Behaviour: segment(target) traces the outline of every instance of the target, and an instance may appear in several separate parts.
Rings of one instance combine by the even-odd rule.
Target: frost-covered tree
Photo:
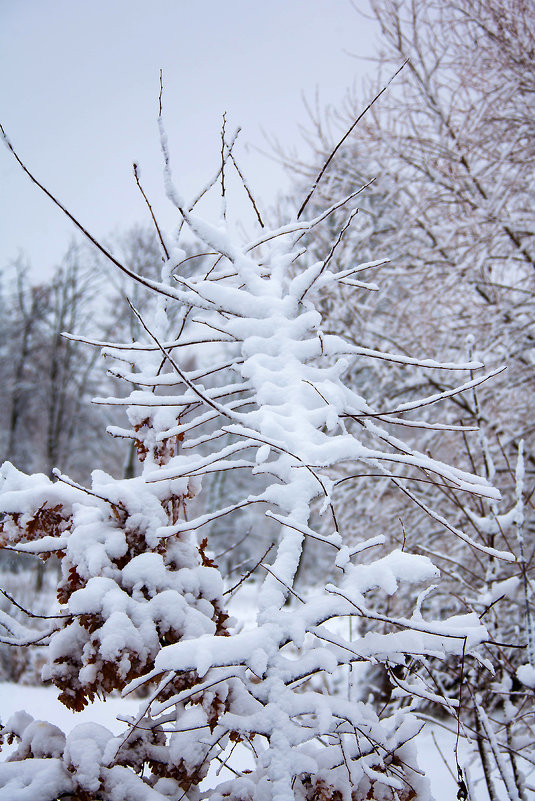
[[[349,542],[336,514],[334,467],[353,464],[388,477],[407,492],[415,469],[470,495],[497,501],[499,494],[486,479],[439,461],[391,435],[372,407],[343,380],[351,362],[379,358],[397,365],[458,372],[480,370],[480,362],[444,363],[371,350],[324,331],[317,304],[323,290],[339,282],[362,289],[355,261],[333,270],[335,244],[318,259],[308,259],[300,240],[351,199],[343,199],[310,220],[293,220],[246,243],[229,231],[223,217],[216,226],[197,217],[173,185],[164,135],[166,193],[191,232],[214,257],[204,273],[186,278],[179,268],[185,254],[175,248],[164,262],[159,281],[135,274],[110,253],[112,262],[155,296],[143,314],[133,309],[144,333],[136,342],[97,342],[115,362],[114,372],[135,388],[123,397],[107,397],[108,404],[127,408],[128,426],[110,432],[134,440],[142,466],[140,476],[116,480],[97,468],[87,489],[57,471],[54,478],[26,475],[7,463],[1,469],[2,546],[7,550],[61,558],[58,614],[37,630],[2,612],[3,641],[15,648],[39,641],[47,647],[43,676],[59,689],[62,702],[75,711],[115,691],[144,690],[139,712],[117,735],[97,724],[78,724],[67,737],[53,724],[20,712],[4,723],[3,736],[18,746],[0,766],[0,787],[9,800],[154,801],[189,798],[262,800],[425,799],[430,795],[414,742],[423,725],[409,705],[377,705],[356,696],[352,673],[359,665],[382,664],[392,681],[394,694],[439,705],[458,715],[458,697],[432,685],[426,667],[429,661],[455,657],[464,668],[479,663],[478,649],[490,636],[477,615],[425,615],[422,603],[439,573],[430,560],[399,548],[380,550],[386,538],[370,516],[364,523],[360,540]],[[210,522],[255,505],[277,529],[275,556],[256,567],[264,573],[254,625],[244,629],[228,618],[224,584],[202,534]],[[329,555],[335,579],[301,594],[294,583],[306,539],[314,540]],[[202,481],[212,473],[242,471],[249,476],[249,491],[216,510],[203,509]],[[486,558],[511,560],[513,555],[474,541],[469,534],[449,526],[451,535],[462,538]],[[406,614],[390,614],[381,599],[394,597],[400,584],[408,586],[411,602]],[[227,778],[207,777],[209,767],[225,765]],[[181,327],[169,329],[169,312],[177,309]],[[483,379],[463,376],[459,386],[477,386]],[[246,771],[234,754],[246,752],[251,762]],[[193,369],[188,355],[192,347],[198,355]],[[362,559],[369,550],[378,548],[376,558]]]
[[[414,432],[422,450],[482,472],[502,489],[504,505],[466,497],[422,472],[418,477],[420,506],[395,494],[391,481],[365,470],[346,470],[338,480],[338,507],[341,524],[358,539],[363,521],[374,515],[380,525],[391,529],[391,538],[435,559],[444,574],[440,590],[427,602],[451,610],[477,610],[500,645],[486,653],[502,682],[483,672],[465,685],[464,706],[471,709],[487,774],[497,765],[475,701],[474,685],[479,687],[480,706],[491,713],[490,727],[508,765],[513,753],[512,738],[521,743],[533,738],[533,696],[517,686],[516,670],[525,662],[533,612],[533,559],[535,540],[533,485],[535,461],[532,416],[534,377],[533,301],[535,290],[531,204],[533,196],[533,4],[517,0],[459,0],[456,4],[415,0],[373,0],[370,4],[381,32],[377,89],[369,90],[371,97],[405,63],[395,79],[354,128],[366,100],[349,93],[344,109],[316,122],[311,137],[316,160],[294,165],[298,198],[328,161],[308,205],[328,204],[357,184],[372,183],[338,253],[340,265],[370,245],[392,260],[373,275],[382,291],[372,294],[339,286],[324,299],[325,328],[380,349],[455,358],[475,354],[490,368],[508,367],[490,384],[455,394],[447,373],[406,371],[393,379],[393,371],[377,362],[370,370],[357,363],[346,379],[366,396],[384,421],[395,412],[398,418],[392,431]],[[509,564],[483,557],[459,539],[445,543],[443,527],[428,514],[427,508],[439,509],[456,527],[470,531],[478,543],[515,550],[518,561]],[[422,394],[445,400],[442,422],[479,429],[457,436],[436,428],[433,402],[418,410],[419,431],[412,411]],[[519,488],[515,469],[519,451],[523,451],[523,560],[515,522]],[[437,677],[444,687],[457,685],[459,668],[455,659]],[[399,518],[397,528],[388,523]]]
[[[458,355],[466,351],[466,336],[476,335],[475,346],[490,367],[507,361],[509,371],[494,382],[492,397],[485,405],[486,426],[507,444],[510,461],[523,437],[527,465],[532,465],[531,399],[533,392],[533,301],[535,281],[531,208],[533,189],[533,70],[527,65],[533,51],[534,5],[522,0],[491,1],[463,0],[454,4],[419,0],[372,0],[371,6],[381,31],[378,88],[406,61],[405,66],[333,156],[312,197],[327,205],[355,186],[375,179],[352,226],[355,250],[370,242],[389,256],[392,265],[380,273],[388,279],[390,268],[397,275],[385,297],[385,279],[376,304],[370,299],[361,301],[368,309],[367,331],[380,341],[382,335],[395,338],[397,347],[432,353],[432,348]],[[326,120],[316,118],[312,140],[316,162],[296,165],[300,194],[331,153],[342,131],[353,124],[366,102],[354,92],[348,95],[344,108]],[[429,390],[447,389],[447,382],[430,372]],[[465,400],[464,412],[476,418],[475,409]],[[366,314],[365,308],[357,318],[356,330]],[[451,410],[464,408],[457,397]]]

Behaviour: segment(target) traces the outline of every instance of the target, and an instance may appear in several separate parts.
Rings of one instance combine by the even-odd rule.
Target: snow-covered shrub
[[[1,472],[2,545],[7,549],[60,558],[59,614],[38,631],[3,612],[0,621],[8,633],[1,640],[20,647],[39,640],[48,644],[43,677],[59,688],[61,700],[76,712],[98,697],[144,688],[145,696],[137,718],[125,721],[120,736],[96,724],[78,724],[66,738],[55,726],[19,713],[4,724],[3,735],[21,744],[0,768],[0,793],[11,801],[52,801],[58,797],[115,801],[165,801],[206,796],[210,799],[332,801],[373,799],[405,801],[428,798],[427,784],[413,743],[423,725],[405,704],[392,713],[354,697],[352,670],[363,664],[383,664],[400,696],[430,699],[454,711],[458,702],[430,685],[422,664],[452,655],[469,663],[488,634],[475,613],[434,620],[421,613],[426,588],[439,577],[430,559],[397,549],[363,561],[362,552],[381,547],[385,537],[371,518],[363,522],[363,539],[349,547],[339,526],[333,496],[333,467],[354,462],[388,476],[404,489],[414,467],[468,493],[496,499],[499,495],[485,480],[426,456],[389,434],[362,397],[343,383],[350,360],[377,358],[429,368],[476,371],[481,364],[445,364],[372,351],[323,332],[316,297],[333,281],[361,287],[356,264],[332,272],[335,245],[320,261],[310,262],[298,241],[335,210],[331,207],[311,221],[292,221],[249,242],[237,241],[222,221],[217,227],[195,216],[173,186],[164,139],[167,192],[191,232],[215,258],[204,274],[186,278],[180,273],[181,251],[173,249],[158,281],[137,277],[154,296],[153,308],[139,319],[147,336],[135,342],[98,343],[132,390],[126,397],[106,399],[127,409],[128,427],[110,433],[134,440],[143,467],[138,477],[117,480],[96,469],[88,489],[57,473],[55,482],[42,475],[27,476],[5,463]],[[275,556],[257,567],[266,574],[259,592],[255,626],[244,628],[227,617],[222,577],[207,548],[202,529],[212,521],[255,505],[279,528]],[[202,510],[201,480],[214,472],[243,471],[251,476],[251,492],[216,510]],[[316,540],[330,555],[335,580],[301,595],[293,588],[306,538]],[[389,599],[402,583],[413,586],[413,609],[405,616],[392,616],[368,600],[370,593]],[[168,331],[167,307],[180,306],[178,330]],[[234,751],[249,751],[252,767],[244,771]],[[225,774],[206,779],[210,767],[226,765]],[[482,553],[511,558],[475,542]],[[187,359],[195,347],[196,369]]]

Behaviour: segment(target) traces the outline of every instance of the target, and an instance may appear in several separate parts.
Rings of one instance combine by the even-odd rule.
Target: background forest
[[[310,108],[306,159],[278,150],[295,188],[264,221],[276,232],[289,219],[316,221],[298,235],[303,261],[285,264],[289,288],[319,263],[327,276],[315,301],[325,341],[344,339],[351,357],[343,367],[343,384],[366,404],[339,413],[369,448],[374,437],[398,459],[385,469],[376,461],[333,461],[328,472],[336,525],[351,553],[381,536],[380,552],[363,548],[362,565],[395,551],[429,557],[442,576],[414,602],[414,587],[401,584],[394,594],[370,582],[367,597],[375,612],[358,617],[359,638],[371,632],[391,633],[394,621],[475,615],[489,634],[472,662],[454,650],[422,661],[408,649],[403,658],[374,656],[355,673],[355,697],[382,720],[404,710],[459,731],[472,742],[471,758],[478,784],[471,784],[462,768],[456,778],[461,799],[527,801],[535,791],[533,571],[535,556],[535,247],[533,217],[535,145],[535,8],[526,0],[459,0],[455,3],[370,0],[383,37],[373,84],[348,91],[343,108]],[[146,390],[147,366],[119,364],[113,343],[136,343],[146,335],[144,319],[159,319],[150,295],[138,282],[112,268],[92,244],[76,239],[49,281],[36,286],[23,257],[2,269],[0,289],[0,457],[25,473],[41,473],[55,482],[54,467],[86,487],[95,466],[121,481],[142,477],[147,465],[137,459],[150,440],[129,439],[124,428],[124,383],[132,399]],[[251,497],[251,478],[237,461],[220,470],[207,470],[213,430],[196,446],[204,464],[202,495],[188,503],[188,513],[201,522],[210,556],[201,547],[202,566],[217,562],[225,587],[261,585],[281,539],[278,512],[267,520],[262,506],[240,500]],[[53,614],[59,567],[52,557],[44,564],[4,551],[0,555],[1,611],[26,622],[28,609],[39,615]],[[206,277],[229,252],[188,219],[189,230],[180,260],[180,300],[204,311],[217,300],[225,329],[239,342],[240,334],[229,325],[233,300],[209,294]],[[336,577],[340,564],[324,544],[332,535],[332,518],[319,514],[321,499],[310,499],[315,535],[306,536],[282,604],[297,603]],[[162,288],[162,266],[179,245],[151,225],[115,235],[106,246],[128,270]],[[382,760],[350,784],[354,800],[425,798],[410,770],[399,786],[398,764]],[[37,684],[45,659],[40,645],[23,651],[0,644],[0,680]],[[322,773],[302,781],[301,798],[338,801],[345,793],[324,764]],[[216,348],[201,351],[193,340],[181,350],[181,370],[198,377],[223,358]],[[470,493],[436,464],[482,478],[502,495]],[[165,337],[179,337],[185,327],[182,306],[167,302]],[[348,673],[342,679],[328,676],[310,687],[330,697],[341,693]],[[159,772],[188,794],[199,777],[184,768],[183,775]],[[229,381],[214,369],[209,398],[225,397]],[[235,431],[219,428],[218,458],[234,447]],[[223,166],[214,183],[216,190],[235,156],[223,133]],[[82,784],[67,798],[116,798]],[[270,449],[255,456],[261,492],[268,492],[270,478],[259,469]],[[241,784],[220,797],[258,798]],[[341,202],[357,191],[358,214]],[[445,365],[469,364],[463,378]],[[205,315],[203,325],[215,327],[214,318]],[[152,365],[154,387],[161,373]],[[330,431],[328,419],[317,430]],[[248,737],[241,729],[235,743]]]

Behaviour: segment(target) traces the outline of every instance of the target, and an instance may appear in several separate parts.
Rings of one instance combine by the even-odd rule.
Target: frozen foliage
[[[347,543],[333,500],[333,467],[358,463],[404,483],[416,467],[463,491],[495,501],[500,496],[487,480],[434,459],[390,435],[363,398],[343,381],[351,360],[377,358],[439,370],[441,363],[370,351],[323,332],[317,299],[324,287],[353,273],[328,270],[332,253],[312,263],[298,242],[334,210],[330,208],[309,222],[295,220],[244,245],[228,232],[223,219],[217,227],[195,216],[173,186],[164,136],[167,191],[188,228],[215,258],[204,274],[185,279],[178,266],[184,255],[176,249],[164,264],[161,281],[138,277],[154,295],[153,309],[138,318],[147,335],[135,342],[103,343],[114,372],[136,387],[125,397],[107,397],[107,403],[127,408],[128,427],[110,433],[134,440],[142,466],[141,476],[117,480],[96,469],[87,489],[56,472],[55,482],[43,475],[26,476],[6,462],[1,474],[2,545],[7,549],[61,559],[58,615],[37,631],[5,612],[0,620],[6,632],[2,640],[16,646],[38,641],[48,645],[43,677],[54,683],[64,704],[76,711],[113,691],[145,693],[137,717],[127,720],[119,737],[98,724],[80,724],[66,737],[53,725],[20,713],[5,723],[3,734],[20,745],[0,768],[0,799],[50,801],[59,797],[116,801],[157,801],[201,798],[257,801],[428,798],[428,784],[418,763],[414,741],[423,725],[406,703],[393,711],[353,697],[350,671],[359,664],[383,664],[402,697],[423,698],[454,712],[458,700],[430,684],[425,668],[427,658],[473,660],[488,635],[477,614],[435,617],[422,614],[423,590],[439,576],[430,559],[397,549],[364,562],[359,554],[385,541],[370,519],[362,542]],[[215,519],[254,504],[279,525],[274,561],[257,566],[266,573],[259,595],[255,626],[241,630],[226,616],[223,580],[207,550],[202,528]],[[258,478],[260,486],[239,501],[207,513],[202,507],[201,481],[212,472],[243,470]],[[306,538],[317,540],[330,558],[335,580],[301,598],[294,585]],[[409,615],[391,615],[375,605],[376,597],[390,599],[402,584],[410,588],[413,608]],[[211,764],[228,764],[230,778],[206,791],[201,785]],[[232,750],[238,743],[251,751],[254,767],[247,773],[232,768]],[[514,559],[511,554],[473,542],[474,547],[493,558]],[[168,325],[168,309],[179,306],[178,333]],[[187,367],[187,353],[193,345],[198,353],[199,369]],[[480,363],[447,364],[446,370],[478,370]],[[451,530],[472,543],[468,533]]]

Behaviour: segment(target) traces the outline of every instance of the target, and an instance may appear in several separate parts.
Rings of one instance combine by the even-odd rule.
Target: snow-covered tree
[[[245,243],[228,230],[223,216],[216,226],[197,217],[173,185],[166,142],[162,136],[167,193],[187,227],[214,259],[203,274],[185,278],[179,267],[185,255],[175,248],[163,265],[160,280],[137,276],[110,254],[113,263],[153,294],[152,308],[136,314],[145,335],[134,342],[99,342],[118,375],[135,388],[127,396],[106,398],[109,404],[127,408],[128,426],[110,433],[134,440],[142,467],[140,476],[118,480],[96,469],[87,489],[62,474],[27,476],[6,462],[1,473],[2,544],[6,550],[61,558],[58,613],[37,630],[2,612],[3,641],[15,647],[37,642],[47,645],[43,676],[59,689],[62,702],[75,711],[112,692],[144,691],[139,713],[118,735],[97,724],[78,724],[67,737],[53,724],[20,712],[4,723],[3,735],[18,746],[0,766],[0,789],[12,801],[52,801],[58,798],[116,801],[157,801],[201,798],[252,800],[426,799],[430,793],[413,744],[424,723],[410,710],[419,698],[459,715],[458,696],[430,683],[427,662],[455,657],[465,668],[479,663],[478,649],[489,637],[477,614],[428,616],[422,606],[438,571],[428,558],[399,548],[380,550],[386,538],[372,517],[363,522],[361,538],[349,542],[337,516],[334,468],[350,464],[386,476],[406,493],[416,470],[462,492],[496,502],[500,495],[487,480],[437,460],[390,434],[372,406],[343,380],[351,362],[377,358],[398,365],[460,373],[459,387],[476,387],[485,377],[471,378],[462,371],[480,371],[481,362],[446,363],[371,350],[324,331],[317,307],[322,291],[340,282],[360,290],[358,262],[333,270],[336,243],[318,259],[309,259],[300,241],[351,199],[342,199],[310,220],[295,220]],[[202,531],[214,520],[255,505],[278,531],[274,559],[256,565],[266,576],[259,590],[256,622],[247,629],[229,619],[223,582]],[[382,664],[391,679],[393,694],[414,700],[406,705],[377,705],[357,697],[353,679],[359,665]],[[202,481],[213,472],[243,471],[251,479],[249,492],[216,510],[203,510]],[[300,594],[294,583],[306,539],[313,540],[330,555],[334,580]],[[488,558],[510,560],[515,557],[476,541],[431,510],[436,522]],[[410,587],[411,606],[405,614],[390,614],[381,599],[394,597],[400,584]],[[211,766],[225,766],[228,778],[206,777]],[[169,330],[169,311],[178,308],[180,327]],[[249,752],[250,768],[233,759],[236,751]],[[188,356],[193,347],[197,356],[193,370]],[[376,559],[362,557],[377,548]]]

